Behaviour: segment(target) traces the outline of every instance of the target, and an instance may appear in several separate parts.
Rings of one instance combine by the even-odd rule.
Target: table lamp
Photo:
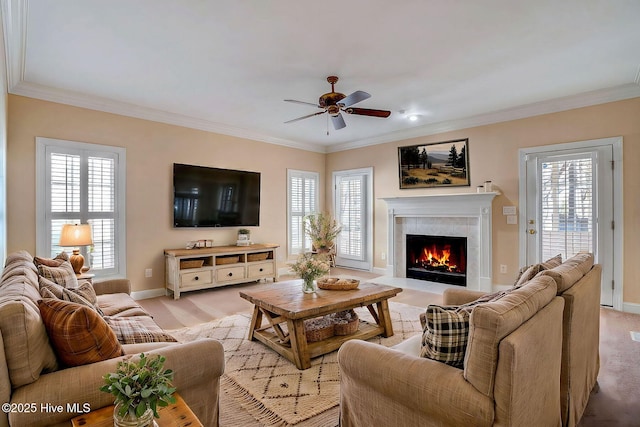
[[[61,230],[59,246],[64,247],[73,247],[73,253],[70,257],[70,262],[76,274],[82,274],[85,259],[80,253],[78,246],[83,246],[92,245],[91,226],[88,224],[64,224]],[[87,266],[85,271],[89,269]]]

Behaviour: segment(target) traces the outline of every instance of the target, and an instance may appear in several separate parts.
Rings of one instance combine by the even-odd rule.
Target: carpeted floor
[[[640,406],[637,401],[640,394],[640,369],[637,364],[640,359],[640,342],[631,341],[630,331],[640,331],[640,315],[619,312],[603,308],[601,314],[600,372],[598,379],[600,389],[598,393],[593,392],[579,427],[621,426],[640,426]],[[240,313],[249,313],[253,306],[238,296],[239,290],[261,285],[253,283],[183,294],[177,301],[167,297],[161,297],[139,301],[154,317],[158,324],[165,329],[178,329],[196,325]],[[256,427],[263,426],[241,404],[238,400],[223,390],[220,400],[221,414],[221,427]],[[410,289],[405,290],[390,301],[423,307],[431,303],[441,303],[441,295]],[[374,279],[375,274],[335,269],[332,273],[336,275],[343,274],[364,279]],[[303,423],[298,427],[320,427]]]

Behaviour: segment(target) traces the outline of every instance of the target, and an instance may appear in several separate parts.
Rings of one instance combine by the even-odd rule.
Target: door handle
[[[530,235],[536,234],[536,230],[534,229],[529,229],[528,231]]]

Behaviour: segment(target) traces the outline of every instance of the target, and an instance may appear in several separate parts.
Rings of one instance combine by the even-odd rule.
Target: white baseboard
[[[146,290],[140,291],[135,291],[131,292],[131,297],[135,300],[139,300],[153,298],[166,295],[165,288],[157,288],[155,289]]]
[[[286,267],[282,267],[278,268],[278,276],[282,276],[291,275],[295,273],[292,273],[290,268]]]
[[[640,304],[634,303],[623,303],[623,311],[626,312],[636,314],[640,314]]]
[[[382,276],[387,275],[388,271],[387,268],[383,268],[375,267],[372,269],[372,273],[381,275]]]

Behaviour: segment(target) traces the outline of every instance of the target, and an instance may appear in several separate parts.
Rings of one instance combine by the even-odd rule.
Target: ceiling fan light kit
[[[320,96],[317,105],[312,103],[289,99],[285,99],[286,102],[291,102],[316,107],[324,110],[284,122],[289,123],[294,122],[318,115],[326,113],[330,116],[334,129],[338,130],[347,126],[341,113],[384,118],[389,117],[391,112],[386,110],[369,109],[352,107],[355,104],[365,100],[371,97],[369,93],[362,91],[356,91],[347,96],[341,93],[335,91],[334,85],[338,82],[338,76],[329,76],[326,81],[331,84],[331,91]]]

